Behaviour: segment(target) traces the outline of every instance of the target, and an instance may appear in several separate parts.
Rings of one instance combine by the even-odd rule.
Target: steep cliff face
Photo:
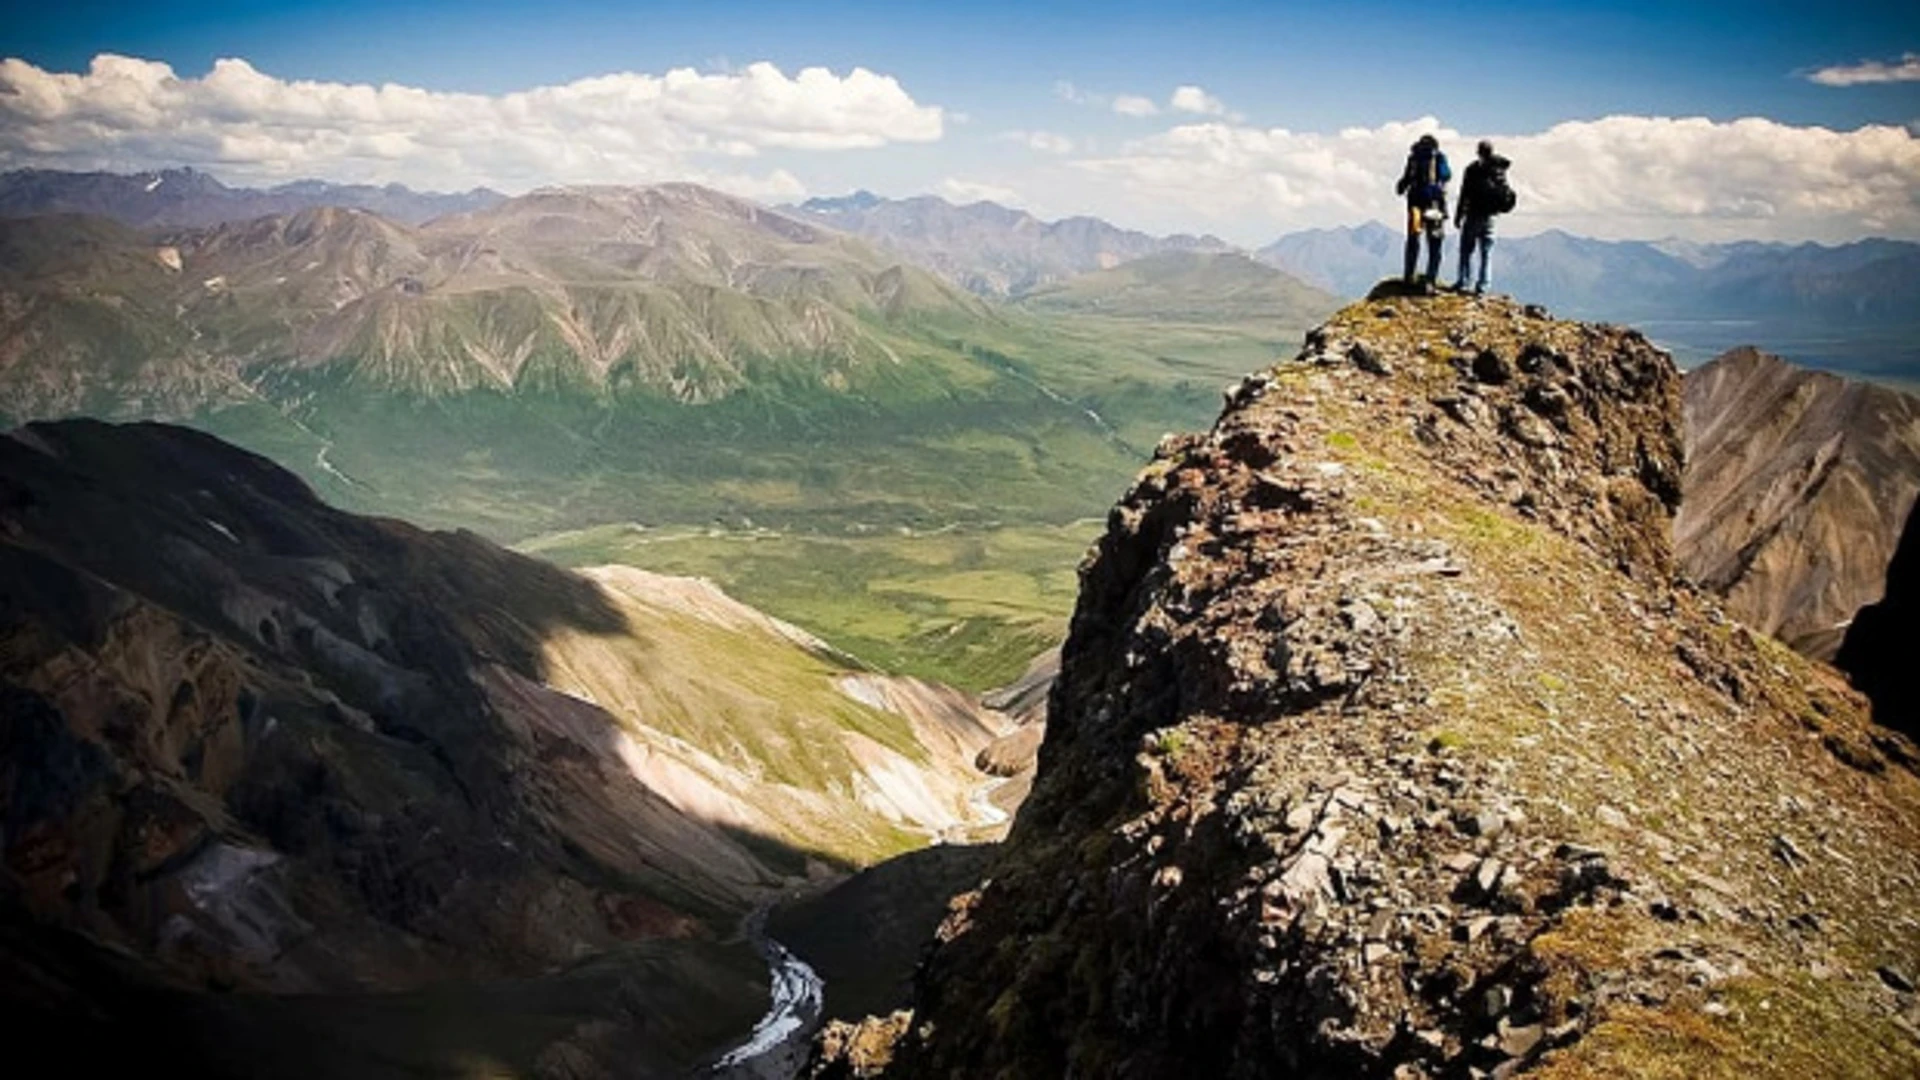
[[[1534,1069],[1556,1076],[1906,1074],[1920,1067],[1910,983],[1920,949],[1908,899],[1920,876],[1920,786],[1911,745],[1870,727],[1862,702],[1829,673],[1725,620],[1713,602],[1678,584],[1668,536],[1681,476],[1680,381],[1669,359],[1634,332],[1555,321],[1504,302],[1446,298],[1376,300],[1349,307],[1312,335],[1300,357],[1244,381],[1209,434],[1170,438],[1111,515],[1108,532],[1082,569],[1082,593],[1051,700],[1037,783],[980,889],[957,898],[918,979],[914,1018],[834,1040],[900,1076],[1466,1076]]]
[[[1685,376],[1687,458],[1684,499],[1675,523],[1675,547],[1688,574],[1724,598],[1729,614],[1815,658],[1831,659],[1856,611],[1882,596],[1886,570],[1920,486],[1920,397],[1795,366],[1747,347],[1729,352]]]

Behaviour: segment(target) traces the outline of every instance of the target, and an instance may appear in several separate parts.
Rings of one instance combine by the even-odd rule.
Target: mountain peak
[[[1134,319],[1205,322],[1225,319],[1258,322],[1289,320],[1300,326],[1337,307],[1337,299],[1239,251],[1165,250],[1035,289],[1020,300],[1022,305],[1038,310],[1108,313]]]
[[[1024,210],[983,199],[960,206],[933,194],[888,200],[863,191],[844,198],[811,200],[791,209],[797,217],[855,234],[898,256],[931,267],[952,282],[984,296],[1017,297],[1081,273],[1104,269],[1157,252],[1191,250],[1224,251],[1232,248],[1214,237],[1158,237],[1120,228],[1098,218],[1077,216],[1046,223]]]
[[[504,197],[481,187],[462,194],[417,192],[397,183],[383,186],[342,184],[312,179],[295,180],[265,189],[230,187],[209,173],[187,167],[134,174],[79,173],[50,170],[20,170],[0,174],[0,216],[23,216],[66,211],[78,211],[112,218],[134,226],[201,227],[291,213],[317,205],[351,206],[373,211],[391,219],[412,223],[497,202]]]
[[[644,186],[598,185],[545,186],[471,214],[466,217],[508,219],[528,211],[555,212],[593,216],[613,216],[652,219],[664,214],[689,213],[749,220],[777,216],[754,202],[691,182],[668,182]]]
[[[799,205],[801,210],[816,213],[831,213],[839,211],[872,209],[883,201],[881,197],[865,189],[860,189],[848,195],[836,197],[819,197],[809,198]]]
[[[1821,1050],[1777,1051],[1840,1039],[1869,1072],[1910,1073],[1920,1061],[1873,970],[1915,971],[1920,949],[1893,897],[1920,868],[1920,783],[1911,746],[1870,726],[1859,699],[1801,659],[1729,624],[1709,600],[1675,584],[1668,534],[1680,490],[1680,379],[1669,358],[1632,330],[1565,322],[1502,300],[1388,298],[1351,305],[1310,335],[1300,355],[1237,385],[1211,432],[1165,439],[1086,562],[1033,792],[978,890],[959,897],[916,981],[916,1009],[895,1056],[900,1075],[1502,1075],[1552,1061],[1573,1075],[1695,1074],[1733,1062],[1783,1075],[1823,1071]],[[1813,911],[1819,948],[1855,958],[1809,982],[1803,911]],[[1746,1003],[1791,993],[1818,1003],[1761,1018]]]

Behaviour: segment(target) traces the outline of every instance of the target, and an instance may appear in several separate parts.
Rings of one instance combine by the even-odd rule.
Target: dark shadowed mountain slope
[[[1834,662],[1848,673],[1854,685],[1870,697],[1877,722],[1914,737],[1920,735],[1920,638],[1920,506],[1910,513],[1886,574],[1884,596],[1856,612]]]
[[[1728,352],[1684,379],[1687,444],[1686,497],[1675,520],[1675,549],[1692,578],[1725,598],[1729,614],[1813,657],[1830,659],[1858,608],[1879,599],[1902,525],[1920,490],[1920,397],[1795,366],[1750,348]]]
[[[1226,252],[1232,247],[1214,237],[1177,235],[1163,238],[1119,228],[1097,218],[1079,216],[1046,223],[1023,211],[984,201],[958,206],[933,195],[891,200],[860,191],[844,198],[813,198],[791,209],[799,217],[866,238],[889,252],[930,269],[973,292],[990,296],[1021,296],[1047,284],[1142,257],[1169,252]]]
[[[439,1067],[510,1038],[515,1069],[589,1025],[583,1061],[646,1048],[690,1057],[739,1034],[764,1003],[763,965],[746,946],[722,947],[743,912],[793,882],[897,853],[973,825],[974,756],[997,731],[992,720],[940,688],[851,670],[814,641],[696,582],[613,568],[576,576],[462,533],[435,533],[327,508],[293,475],[187,428],[72,421],[20,428],[0,438],[0,942],[8,986],[62,987],[48,1008],[71,1021],[150,991],[213,1028],[295,1032]],[[397,1008],[446,1017],[413,1032],[353,995],[404,991]],[[709,1017],[639,1020],[677,988]],[[255,994],[325,994],[311,1014]],[[555,1010],[538,1023],[504,1020],[514,1009]],[[230,1007],[194,995],[205,990],[240,990]]]
[[[1680,379],[1670,360],[1634,332],[1529,317],[1517,305],[1446,298],[1358,303],[1312,334],[1299,358],[1247,378],[1209,433],[1169,438],[1118,506],[1090,559],[1052,700],[1036,786],[978,889],[957,898],[916,981],[916,1005],[888,1077],[1477,1076],[1909,1075],[1920,1066],[1910,974],[1920,962],[1908,896],[1920,873],[1920,787],[1911,745],[1872,726],[1863,701],[1823,668],[1727,621],[1713,601],[1676,584],[1668,534],[1681,487]]]
[[[927,942],[945,914],[949,898],[975,886],[993,854],[992,844],[940,844],[893,858],[838,883],[830,889],[779,906],[769,918],[769,931],[815,969],[825,981],[825,1008],[830,1015],[851,1016],[886,1013],[908,1004],[913,973]]]
[[[0,218],[53,214],[84,214],[108,218],[132,226],[200,227],[329,206],[365,210],[399,222],[420,223],[445,214],[476,210],[506,199],[505,195],[483,188],[452,194],[414,191],[402,185],[347,185],[303,179],[264,190],[229,186],[203,172],[182,168],[135,174],[85,173],[30,169],[0,173]]]

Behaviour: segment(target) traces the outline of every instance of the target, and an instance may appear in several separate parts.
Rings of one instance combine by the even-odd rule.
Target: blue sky
[[[276,179],[294,168],[345,179],[393,179],[436,188],[486,182],[511,189],[541,180],[639,182],[684,174],[771,200],[867,187],[890,194],[992,195],[1051,216],[1084,210],[1150,228],[1208,230],[1249,242],[1272,230],[1365,218],[1368,199],[1327,190],[1393,168],[1401,125],[1427,123],[1468,143],[1480,134],[1510,137],[1563,165],[1570,159],[1618,183],[1664,172],[1632,153],[1669,153],[1685,163],[1674,191],[1627,206],[1579,192],[1580,172],[1534,170],[1537,223],[1600,233],[1838,237],[1920,230],[1913,147],[1875,135],[1869,165],[1836,180],[1819,159],[1856,157],[1859,147],[1807,136],[1817,128],[1848,135],[1872,124],[1913,135],[1920,127],[1920,79],[1820,85],[1808,73],[1872,60],[1895,66],[1920,48],[1920,4],[1742,3],[1392,4],[1061,4],[741,3],[326,3],[133,4],[81,0],[11,13],[0,33],[0,55],[25,62],[12,80],[85,72],[101,52],[166,63],[177,80],[202,79],[218,58],[238,58],[269,79],[400,86],[493,98],[620,72],[659,76],[676,67],[722,75],[765,60],[787,77],[817,65],[841,76],[862,67],[896,82],[905,127],[878,122],[858,138],[796,139],[767,128],[787,121],[716,119],[721,135],[662,119],[652,144],[609,154],[604,178],[585,162],[551,177],[470,151],[407,156],[399,143],[343,139],[341,155],[275,153],[257,134],[286,126],[264,113],[247,138],[220,137],[208,124],[237,122],[233,101],[89,143],[79,137],[98,103],[31,115],[0,109],[0,165],[146,167],[167,151],[240,181]],[[1877,201],[1836,216],[1831,197],[1791,199],[1792,192],[1823,181],[1872,189]],[[1658,128],[1650,122],[1671,117],[1770,120],[1780,132]],[[1752,176],[1734,190],[1701,188],[1716,160]],[[1178,160],[1193,153],[1206,160],[1205,182],[1177,191]],[[1182,85],[1203,90],[1212,112],[1173,109],[1170,96]],[[842,88],[818,87],[821,110],[861,108]],[[205,137],[170,147],[156,126],[200,127]],[[1560,126],[1636,117],[1642,126],[1566,130]],[[908,107],[940,111],[933,136]],[[1368,129],[1376,138],[1334,144],[1345,129]],[[1152,102],[1124,113],[1114,108],[1121,98]],[[1524,200],[1527,160],[1515,157]]]

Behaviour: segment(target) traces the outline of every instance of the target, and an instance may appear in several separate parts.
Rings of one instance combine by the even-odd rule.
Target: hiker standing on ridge
[[[1424,283],[1431,288],[1436,282],[1440,264],[1446,218],[1446,186],[1451,178],[1450,166],[1434,135],[1426,133],[1413,145],[1395,191],[1404,195],[1407,203],[1407,235],[1405,247],[1404,280],[1410,284],[1415,281],[1421,237],[1425,235],[1428,254]]]
[[[1496,154],[1491,141],[1483,140],[1478,143],[1476,160],[1466,168],[1454,223],[1460,233],[1459,273],[1453,289],[1460,292],[1466,291],[1472,257],[1477,246],[1479,254],[1478,272],[1473,291],[1475,296],[1483,295],[1489,283],[1490,252],[1494,242],[1493,217],[1513,209],[1517,198],[1507,179],[1509,160]]]

